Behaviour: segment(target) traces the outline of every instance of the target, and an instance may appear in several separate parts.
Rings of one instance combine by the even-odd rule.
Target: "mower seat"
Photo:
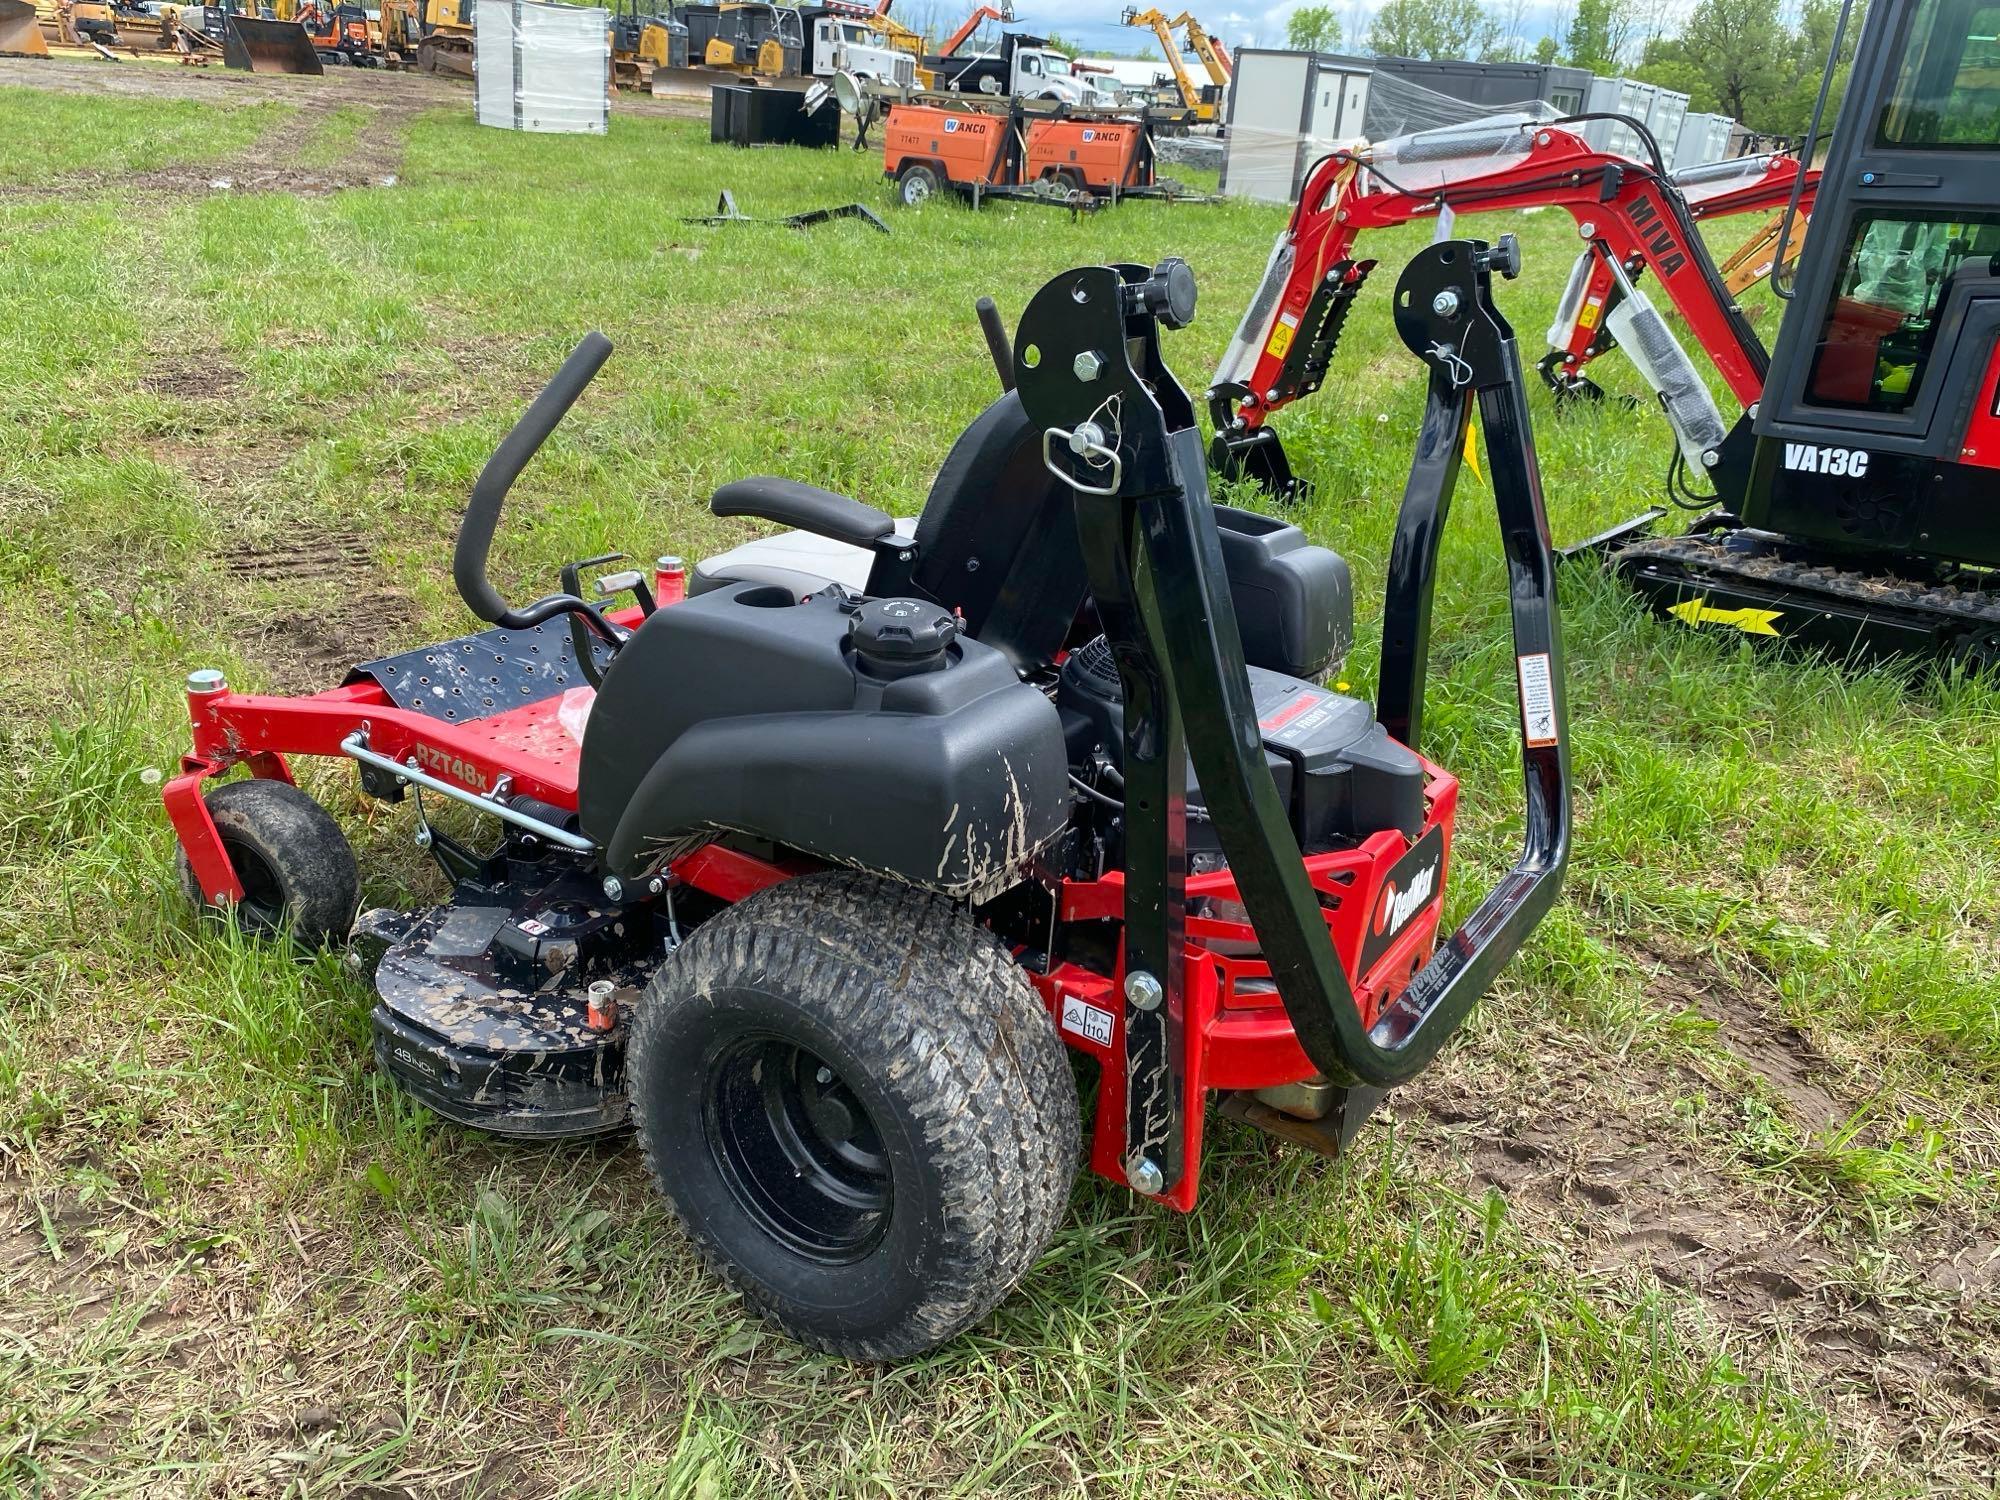
[[[794,530],[756,538],[695,564],[689,575],[689,594],[700,595],[728,585],[749,582],[781,585],[801,600],[835,582],[856,593],[865,589],[875,557],[873,550],[805,531]],[[915,517],[896,520],[893,534],[907,538],[915,536]]]
[[[1002,651],[1022,671],[1049,664],[1064,649],[1087,595],[1087,578],[1075,533],[1073,493],[1042,464],[1039,430],[1029,424],[1016,394],[999,398],[958,437],[933,483],[920,518],[895,521],[893,534],[915,541],[914,565],[902,573],[876,544],[882,513],[815,487],[774,479],[741,480],[717,491],[711,506],[717,515],[747,515],[804,528],[757,539],[696,564],[690,575],[691,595],[746,581],[780,584],[802,598],[831,582],[872,594],[897,593],[930,600],[958,613],[969,635]]]

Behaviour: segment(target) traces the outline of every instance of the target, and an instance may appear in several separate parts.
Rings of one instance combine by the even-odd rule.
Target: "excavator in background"
[[[984,4],[978,5],[941,45],[936,56],[950,59],[974,35],[987,19],[1003,25],[1012,24],[1014,16],[1011,0],[1006,0],[1000,7]]]
[[[321,62],[338,66],[375,67],[382,63],[371,35],[368,11],[360,5],[343,3],[338,0],[305,0],[294,8],[289,0],[281,0],[280,9],[293,12],[290,16],[280,15],[279,19],[295,20],[305,31]]]
[[[1204,88],[1196,84],[1183,59],[1181,48],[1172,27],[1190,19],[1185,13],[1171,21],[1163,12],[1155,8],[1126,7],[1121,16],[1121,23],[1127,26],[1150,28],[1158,39],[1184,108],[1191,112],[1198,123],[1213,124],[1220,112],[1226,79]]]
[[[1746,409],[1762,392],[1768,356],[1735,298],[1725,290],[1695,220],[1753,211],[1816,185],[1790,158],[1750,158],[1691,173],[1685,187],[1657,165],[1595,149],[1572,127],[1513,114],[1328,153],[1310,171],[1289,225],[1278,239],[1261,285],[1221,361],[1208,393],[1215,431],[1211,462],[1224,476],[1250,478],[1282,498],[1301,488],[1270,419],[1279,409],[1321,388],[1347,316],[1376,262],[1353,254],[1360,233],[1447,215],[1557,206],[1573,217],[1584,244],[1549,337],[1556,353],[1542,363],[1544,377],[1561,396],[1587,396],[1599,390],[1581,371],[1616,342],[1662,398],[1683,459],[1699,472],[1712,467],[1727,427],[1702,379],[1638,283],[1648,272],[1689,325],[1736,398]]]
[[[1702,241],[1684,194],[1655,163],[1587,160],[1582,142],[1558,126],[1486,126],[1490,149],[1513,159],[1514,196],[1496,184],[1479,208],[1519,207],[1569,192],[1592,200],[1565,203],[1625,297],[1607,321],[1659,392],[1677,440],[1668,498],[1699,515],[1683,534],[1648,535],[1659,511],[1588,543],[1661,614],[1689,626],[1820,648],[1852,660],[1915,654],[1987,672],[2000,669],[2000,209],[2000,52],[1991,0],[1872,0],[1851,53],[1843,51],[1854,6],[1847,0],[1837,21],[1807,140],[1817,140],[1840,58],[1855,59],[1813,197],[1813,226],[1792,276],[1772,280],[1786,308],[1772,352],[1757,340]],[[1268,464],[1275,440],[1255,438],[1271,408],[1318,385],[1340,320],[1367,270],[1345,254],[1356,216],[1375,222],[1360,180],[1388,173],[1406,195],[1437,167],[1409,144],[1393,158],[1343,152],[1319,164],[1210,390],[1219,460]],[[1641,253],[1745,409],[1725,425],[1677,342],[1623,268]],[[1770,260],[1788,263],[1812,176],[1796,174]]]
[[[1202,63],[1212,85],[1217,91],[1218,106],[1233,76],[1233,66],[1223,46],[1211,37],[1192,14],[1184,11],[1170,24],[1184,29],[1188,46]]]

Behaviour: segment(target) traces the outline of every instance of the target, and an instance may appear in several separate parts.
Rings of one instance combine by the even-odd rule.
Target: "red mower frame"
[[[194,746],[163,790],[164,805],[204,897],[221,907],[245,896],[203,798],[204,785],[241,767],[256,777],[293,783],[288,756],[354,758],[349,746],[359,734],[375,757],[397,763],[407,780],[451,794],[461,789],[485,796],[500,787],[569,812],[576,810],[576,742],[557,727],[560,697],[459,726],[400,707],[372,680],[301,698],[233,693],[217,672],[193,673],[186,692]],[[1216,1090],[1248,1091],[1304,1084],[1316,1075],[1283,1009],[1267,962],[1253,955],[1257,943],[1232,876],[1220,871],[1188,877],[1187,896],[1207,913],[1187,920],[1181,980],[1192,1044],[1183,1076],[1186,1172],[1159,1200],[1185,1212],[1196,1205],[1205,1098]],[[1304,861],[1342,965],[1360,976],[1355,999],[1368,1026],[1394,1001],[1435,948],[1441,901],[1429,898],[1363,971],[1359,964],[1370,923],[1381,930],[1391,872],[1412,844],[1396,832],[1381,832],[1352,849],[1307,856]],[[1111,976],[1068,962],[1025,971],[1067,1043],[1101,1066],[1090,1156],[1093,1169],[1113,1182],[1127,1182],[1124,969],[1123,945]],[[682,885],[729,904],[819,866],[802,859],[778,862],[712,843],[674,861],[668,871]],[[1126,876],[1115,870],[1094,881],[1061,881],[1055,899],[1060,921],[1121,922],[1125,913]],[[1445,887],[1458,797],[1457,779],[1425,760],[1427,814],[1422,836],[1435,838],[1443,853],[1434,884]],[[676,566],[656,572],[655,591],[664,609],[681,599],[685,576]],[[616,625],[634,628],[642,618],[636,607],[607,616]]]

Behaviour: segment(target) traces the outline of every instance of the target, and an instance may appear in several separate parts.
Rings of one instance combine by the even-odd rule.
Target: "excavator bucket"
[[[1222,478],[1234,480],[1246,480],[1257,485],[1280,502],[1293,503],[1309,497],[1311,490],[1309,482],[1295,476],[1277,432],[1267,426],[1245,431],[1219,430],[1211,444],[1210,465]]]
[[[231,68],[261,73],[323,75],[323,65],[310,36],[302,25],[295,21],[278,21],[236,14],[228,16],[224,53],[224,64]]]
[[[32,0],[0,0],[0,56],[23,56],[46,57],[50,55],[46,39],[37,18],[37,12]]]

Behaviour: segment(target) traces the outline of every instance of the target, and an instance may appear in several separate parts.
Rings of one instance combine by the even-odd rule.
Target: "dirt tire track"
[[[1816,1372],[1811,1389],[1842,1430],[1952,1478],[1991,1473],[2000,1447],[2000,1231],[1943,1208],[1923,1210],[1898,1229],[1895,1260],[1916,1273],[1884,1276],[1870,1236],[1832,1186],[1732,1169],[1689,1119],[1685,1103],[1719,1088],[1690,1066],[1632,1050],[1624,1056],[1592,1055],[1573,1035],[1550,1033],[1524,1039],[1518,1063],[1460,1051],[1391,1097],[1401,1134],[1426,1170],[1476,1196],[1498,1190],[1523,1233],[1570,1263],[1579,1277],[1625,1285],[1641,1295],[1652,1280],[1694,1301],[1741,1365],[1801,1364]],[[1646,1000],[1665,1011],[1695,1009],[1718,1022],[1717,1044],[1762,1074],[1799,1123],[1817,1127],[1853,1113],[1827,1085],[1830,1070],[1805,1036],[1789,1028],[1746,1038],[1745,1018],[1763,1015],[1751,996],[1701,987],[1686,966],[1667,964],[1646,979]]]
[[[247,584],[267,608],[231,607],[231,632],[248,657],[268,672],[273,686],[281,692],[317,692],[338,685],[355,663],[396,649],[407,641],[418,612],[408,595],[382,580],[371,541],[357,532],[333,531],[318,535],[305,545],[280,540],[239,547],[222,561],[239,597]]]

